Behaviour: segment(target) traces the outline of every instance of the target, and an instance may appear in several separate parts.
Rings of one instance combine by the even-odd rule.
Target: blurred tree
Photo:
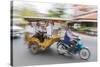
[[[38,15],[37,11],[33,10],[35,11],[31,10],[33,9],[23,8],[20,13],[21,16],[38,16]]]
[[[20,20],[20,27],[21,25],[24,29],[28,24],[28,21],[27,21],[23,19],[22,20],[21,22]]]
[[[59,18],[63,17],[64,13],[65,15],[65,5],[63,4],[55,4],[53,5],[54,7],[48,11],[48,17],[61,17]]]

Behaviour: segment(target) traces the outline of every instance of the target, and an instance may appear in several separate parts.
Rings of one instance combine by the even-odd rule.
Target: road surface
[[[80,57],[78,56],[73,57],[69,56],[58,55],[57,50],[57,48],[56,43],[51,46],[47,51],[40,53],[36,55],[32,54],[32,53],[29,49],[27,45],[27,44],[24,43],[23,37],[15,39],[13,39],[13,60],[14,66],[22,66],[37,65],[52,64],[58,64],[65,63],[69,63],[84,62],[89,62],[94,61],[92,62],[97,61],[97,37],[93,37],[84,35],[80,35],[80,37],[81,37],[84,44],[88,47],[89,47],[89,48],[91,52],[91,56],[89,60],[88,61],[80,59]]]

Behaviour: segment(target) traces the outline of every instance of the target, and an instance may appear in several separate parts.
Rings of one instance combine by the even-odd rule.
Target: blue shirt
[[[72,34],[70,30],[69,30],[65,32],[64,41],[65,44],[70,45],[71,37],[72,39]]]

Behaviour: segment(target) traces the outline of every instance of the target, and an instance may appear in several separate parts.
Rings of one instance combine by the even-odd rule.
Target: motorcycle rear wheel
[[[64,48],[66,47],[61,44],[60,44],[58,45],[57,46],[57,51],[59,55],[62,55],[67,54],[68,51],[67,48]]]

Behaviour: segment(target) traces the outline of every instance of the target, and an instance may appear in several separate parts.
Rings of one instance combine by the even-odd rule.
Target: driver
[[[70,47],[75,47],[76,45],[76,43],[75,38],[78,37],[74,34],[72,32],[69,25],[68,26],[65,33],[64,38],[64,43],[68,45]]]

